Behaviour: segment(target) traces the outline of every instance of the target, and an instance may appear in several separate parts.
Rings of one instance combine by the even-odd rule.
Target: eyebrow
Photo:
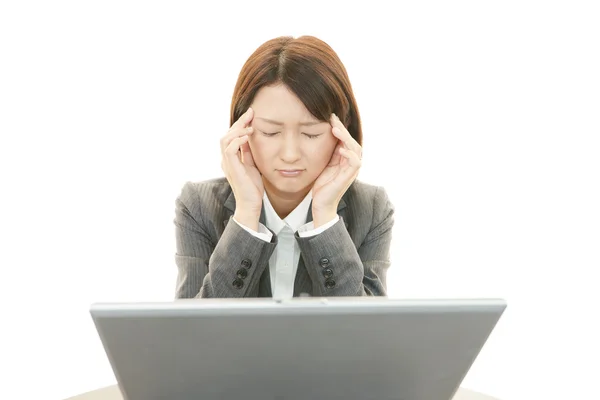
[[[266,118],[260,117],[256,117],[254,118],[259,119],[272,124],[281,126],[285,125],[281,122],[277,121]],[[326,121],[312,121],[308,122],[303,122],[298,125],[305,126],[312,126],[324,123]]]

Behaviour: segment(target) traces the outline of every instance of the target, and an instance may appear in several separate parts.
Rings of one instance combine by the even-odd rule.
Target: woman
[[[346,70],[336,54],[326,43],[312,36],[280,37],[264,42],[248,59],[241,70],[232,98],[230,128],[221,139],[222,167],[225,177],[195,183],[187,182],[176,201],[176,262],[178,269],[176,298],[226,298],[259,297],[289,298],[296,296],[386,296],[386,274],[390,264],[389,252],[394,221],[394,208],[383,188],[361,182],[356,179],[361,166],[362,136],[360,116]]]

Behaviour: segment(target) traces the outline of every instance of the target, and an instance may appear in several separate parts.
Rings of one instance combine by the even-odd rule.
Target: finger
[[[328,165],[328,166],[332,166],[339,165],[341,161],[342,155],[341,157],[340,149],[344,147],[342,142],[338,140],[338,143],[335,148],[332,154],[332,156]]]
[[[234,157],[238,159],[239,159],[239,151],[242,145],[248,141],[249,137],[248,135],[243,135],[243,136],[236,138],[232,139],[230,143],[227,147],[224,152],[224,154],[227,158],[231,159]]]
[[[226,148],[230,145],[231,141],[237,138],[241,137],[245,135],[250,135],[254,133],[253,127],[247,127],[245,128],[238,128],[231,130],[224,136],[222,138],[220,142],[221,152],[224,153]]]
[[[359,156],[355,152],[342,147],[339,151],[340,151],[341,156],[347,159],[350,167],[350,168],[347,169],[353,169],[358,170],[362,165],[362,161]]]
[[[351,136],[347,130],[342,130],[335,126],[332,130],[333,135],[341,141],[343,142],[343,148],[344,148],[353,152],[360,158],[362,158],[362,148]]]
[[[225,150],[222,158],[222,162],[226,176],[230,177],[233,175],[239,175],[243,170],[242,164],[239,151],[241,146],[248,140],[248,136],[244,136],[239,138],[233,139],[230,144]]]
[[[251,121],[254,115],[253,109],[250,106],[247,111],[238,118],[230,128],[230,129],[245,128]]]
[[[332,133],[339,139],[343,142],[345,147],[356,152],[360,158],[361,152],[361,147],[352,136],[347,129],[335,114],[332,114],[331,121],[332,129]]]
[[[241,145],[241,160],[244,165],[251,166],[255,166],[255,164],[251,150],[248,142],[247,141]]]
[[[244,128],[239,128],[232,130],[228,131],[226,135],[221,138],[220,143],[221,152],[224,153],[225,151],[234,139],[239,138],[245,135],[250,135],[254,133],[253,127],[248,127]]]

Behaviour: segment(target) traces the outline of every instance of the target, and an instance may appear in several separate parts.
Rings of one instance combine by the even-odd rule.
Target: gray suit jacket
[[[272,297],[268,262],[277,244],[277,236],[273,233],[271,244],[254,236],[231,220],[235,210],[235,199],[229,182],[223,177],[200,182],[186,182],[177,198],[174,222],[176,229],[176,250],[175,259],[178,270],[176,285],[176,298],[211,298]],[[301,238],[296,231],[295,236],[301,252],[294,287],[294,296],[306,295],[315,296],[386,296],[386,274],[390,264],[389,253],[394,222],[394,208],[383,187],[374,186],[355,180],[344,195],[338,206],[339,221],[325,231],[312,237]],[[264,206],[259,222],[265,224]],[[306,221],[313,221],[310,207]]]

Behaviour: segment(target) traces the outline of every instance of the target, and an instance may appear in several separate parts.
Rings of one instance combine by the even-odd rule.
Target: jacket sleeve
[[[394,223],[394,208],[383,187],[379,187],[376,192],[374,201],[372,222],[368,234],[357,249],[346,228],[342,217],[332,226],[323,232],[311,237],[300,237],[297,232],[295,236],[300,248],[309,275],[312,281],[313,292],[311,296],[387,296],[386,273],[391,264],[390,257],[390,248]]]
[[[205,221],[210,220],[211,202],[202,200],[202,192],[193,183],[187,182],[176,200],[175,217],[176,249],[175,260],[178,270],[176,282],[176,298],[229,298],[258,297],[259,281],[277,244],[277,238],[274,234],[270,243],[251,234],[234,221],[232,216],[217,244],[209,233],[209,227]]]

